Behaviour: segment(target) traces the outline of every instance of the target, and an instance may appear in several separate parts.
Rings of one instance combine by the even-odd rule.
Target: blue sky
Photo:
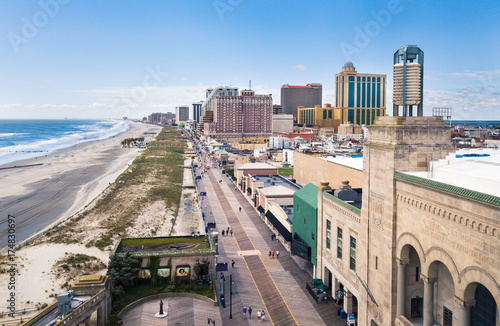
[[[280,87],[284,84],[323,83],[323,103],[334,103],[334,76],[348,59],[353,62],[358,72],[388,74],[388,112],[392,112],[392,62],[394,53],[401,45],[416,44],[425,52],[424,89],[424,114],[429,115],[434,106],[453,107],[453,119],[500,119],[500,22],[500,1],[486,0],[479,1],[409,0],[373,1],[214,0],[140,1],[54,0],[24,1],[0,0],[0,118],[118,118],[124,116],[140,118],[152,112],[172,112],[176,106],[203,100],[206,88],[221,85],[229,85],[247,88],[249,79],[258,94],[273,94],[274,103],[280,103]]]

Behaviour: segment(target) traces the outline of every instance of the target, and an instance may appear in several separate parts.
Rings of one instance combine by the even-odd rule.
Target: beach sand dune
[[[17,166],[17,168],[5,169],[0,170],[0,184],[4,185],[0,189],[0,249],[4,254],[7,243],[7,226],[6,219],[9,214],[15,216],[16,225],[15,227],[16,243],[19,244],[62,219],[67,218],[82,208],[100,193],[121,174],[139,153],[140,149],[136,148],[122,148],[121,142],[124,138],[147,137],[155,136],[150,132],[160,132],[161,126],[130,122],[130,129],[112,138],[79,144],[53,154],[2,166],[2,167]]]

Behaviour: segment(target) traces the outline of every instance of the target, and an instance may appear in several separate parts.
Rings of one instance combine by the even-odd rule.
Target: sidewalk
[[[314,306],[316,303],[302,289],[306,283],[297,282],[295,274],[304,274],[304,280],[309,280],[309,275],[300,269],[282,245],[276,241],[271,241],[271,232],[253,208],[244,198],[240,192],[234,190],[234,185],[219,170],[211,169],[209,173],[210,181],[205,178],[202,181],[208,194],[219,232],[220,251],[219,262],[225,257],[230,264],[230,259],[234,259],[236,263],[237,277],[238,295],[240,302],[233,301],[233,321],[235,316],[235,310],[240,316],[243,305],[252,306],[254,317],[257,310],[266,307],[267,319],[277,325],[326,325]],[[233,227],[234,236],[221,236],[222,228]],[[281,250],[280,258],[269,258],[268,254],[270,250]],[[234,323],[227,323],[222,310],[224,325],[230,325]],[[242,213],[237,209],[242,206]],[[234,325],[241,325],[241,320]],[[217,182],[222,179],[222,183]],[[276,305],[281,305],[278,309]]]

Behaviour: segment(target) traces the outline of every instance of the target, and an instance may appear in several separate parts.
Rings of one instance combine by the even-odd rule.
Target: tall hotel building
[[[192,103],[193,113],[193,121],[197,123],[197,124],[200,123],[202,114],[202,109],[203,101],[199,102]]]
[[[205,101],[202,101],[200,123],[197,128],[198,132],[203,132],[205,123],[209,123],[213,122],[213,116],[212,103],[215,98],[220,95],[227,96],[239,96],[239,91],[237,87],[225,86],[221,86],[216,88],[210,88],[206,89],[206,97]]]
[[[251,90],[242,90],[240,95],[232,96],[220,95],[215,97],[212,101],[211,107],[213,112],[213,122],[204,124],[204,134],[217,139],[233,139],[266,138],[272,136],[272,95],[255,95],[255,92]]]
[[[343,67],[341,72],[335,75],[335,88],[336,98],[335,107],[341,109],[341,119],[342,123],[346,123],[370,125],[374,122],[376,117],[386,115],[386,75],[380,74],[358,74],[351,61],[347,61]]]
[[[181,106],[177,106],[176,109],[176,123],[185,122],[187,122],[189,119],[189,106],[187,105],[183,105]]]
[[[317,105],[322,106],[322,84],[318,83],[310,83],[304,86],[298,86],[290,85],[286,84],[282,86],[281,91],[281,102],[283,114],[292,114],[296,120],[298,111],[297,110],[297,106],[310,107],[314,107]]]
[[[422,50],[415,45],[407,45],[401,47],[394,55],[394,63],[393,68],[394,74],[393,97],[393,116],[413,116],[413,107],[416,106],[416,116],[423,116],[423,67],[424,55]]]
[[[223,96],[238,96],[239,89],[237,87],[223,86],[219,86],[221,87],[214,88],[210,88],[206,90],[206,100],[203,102],[202,107],[202,111],[201,113],[203,116],[208,109],[208,111],[212,110],[212,102],[216,97],[220,95]]]

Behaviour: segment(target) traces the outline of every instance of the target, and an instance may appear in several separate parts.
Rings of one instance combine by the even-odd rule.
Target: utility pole
[[[232,283],[233,285],[232,276],[232,272],[230,275],[230,303],[229,301],[230,307],[230,313],[229,318],[232,319],[232,293],[233,295],[232,290]]]

